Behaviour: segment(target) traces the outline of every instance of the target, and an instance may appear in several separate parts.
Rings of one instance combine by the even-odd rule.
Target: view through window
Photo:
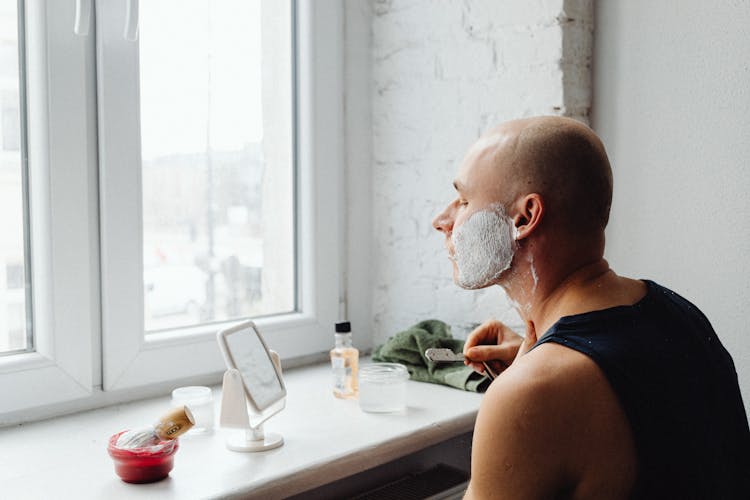
[[[24,166],[22,160],[22,136],[21,117],[18,25],[20,20],[16,0],[0,0],[0,235],[0,324],[0,354],[29,350],[32,348],[27,321],[27,273],[25,253],[24,214]]]
[[[247,317],[284,313],[295,310],[295,286],[292,45],[291,2],[244,0],[152,0],[141,2],[139,32],[143,208],[144,303],[146,332]]]

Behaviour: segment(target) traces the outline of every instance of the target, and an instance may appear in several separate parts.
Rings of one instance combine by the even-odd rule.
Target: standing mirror
[[[256,326],[252,321],[247,321],[219,332],[217,338],[228,369],[224,374],[220,423],[222,427],[246,430],[241,436],[228,439],[227,446],[234,451],[260,451],[281,446],[283,439],[279,434],[266,434],[263,430],[263,423],[284,408],[286,391],[281,372],[278,355],[268,348]]]

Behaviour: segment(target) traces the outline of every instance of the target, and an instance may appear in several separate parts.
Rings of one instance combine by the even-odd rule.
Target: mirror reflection
[[[263,410],[284,396],[284,390],[269,353],[257,333],[252,328],[248,327],[226,336],[227,345],[236,368],[239,370],[248,395],[259,409]]]

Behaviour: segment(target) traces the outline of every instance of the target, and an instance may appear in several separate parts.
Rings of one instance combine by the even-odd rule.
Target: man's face
[[[453,278],[458,285],[468,289],[482,288],[497,283],[500,277],[510,266],[515,248],[514,227],[512,221],[505,211],[503,201],[510,199],[509,186],[503,182],[503,142],[507,140],[507,136],[496,134],[481,138],[470,150],[460,168],[454,184],[458,196],[433,220],[433,227],[446,235],[446,247],[453,264]]]

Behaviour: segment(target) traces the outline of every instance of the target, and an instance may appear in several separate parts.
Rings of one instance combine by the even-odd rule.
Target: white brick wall
[[[391,335],[420,320],[435,317],[454,325],[454,334],[463,334],[469,326],[493,316],[517,327],[520,322],[499,287],[473,292],[461,290],[452,283],[451,265],[446,256],[442,237],[431,226],[431,220],[453,197],[452,181],[466,149],[488,127],[508,119],[539,114],[567,114],[587,120],[590,96],[589,73],[591,45],[591,0],[374,0],[369,4],[371,17],[371,147],[372,247],[368,250],[371,260],[373,340],[376,345]],[[364,244],[360,241],[351,241],[352,248]]]

